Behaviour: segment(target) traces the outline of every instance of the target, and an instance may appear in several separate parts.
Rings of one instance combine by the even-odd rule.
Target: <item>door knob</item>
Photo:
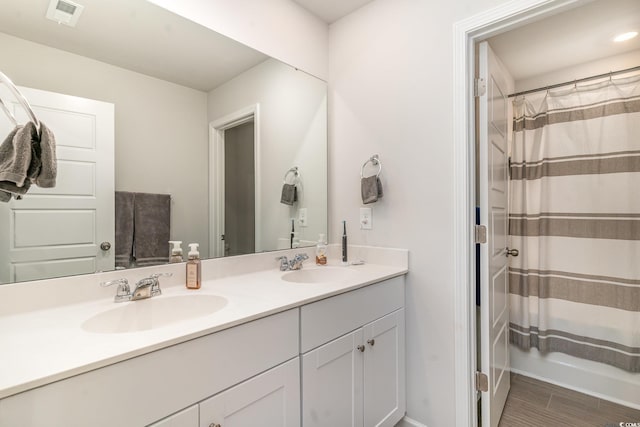
[[[100,245],[101,250],[106,251],[110,250],[111,248],[111,244],[112,243],[104,241],[106,242],[102,242]]]
[[[519,255],[519,251],[516,249],[512,249],[506,248],[506,256],[512,256],[516,257]]]

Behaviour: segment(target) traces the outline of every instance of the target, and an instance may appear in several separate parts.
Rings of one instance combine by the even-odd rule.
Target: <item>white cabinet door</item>
[[[341,337],[303,355],[302,360],[302,375],[303,379],[302,396],[303,426],[308,427],[341,427],[356,426],[361,427],[363,423],[362,414],[363,396],[362,389],[362,355],[358,347],[362,345],[362,328]]]
[[[364,426],[393,426],[404,416],[405,408],[405,373],[404,308],[379,319],[363,327],[365,351],[363,352],[364,362]]]
[[[199,408],[197,404],[196,404],[177,413],[150,425],[149,427],[198,427],[199,417]]]
[[[217,424],[224,427],[260,427],[269,426],[294,427],[300,425],[300,400],[299,357],[283,364],[216,395],[200,403],[200,427],[207,427]]]

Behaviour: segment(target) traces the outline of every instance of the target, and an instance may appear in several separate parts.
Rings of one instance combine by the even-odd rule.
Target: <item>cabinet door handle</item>
[[[211,427],[221,427],[221,425],[216,423],[212,423],[208,426]]]
[[[358,345],[357,348],[360,352],[364,352],[365,350],[365,346],[363,345]]]
[[[375,344],[375,339],[369,339],[371,340],[367,340],[367,343],[372,346],[376,345]]]

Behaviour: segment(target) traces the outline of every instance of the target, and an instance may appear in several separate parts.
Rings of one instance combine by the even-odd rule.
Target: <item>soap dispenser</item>
[[[189,289],[200,289],[201,285],[201,262],[199,252],[198,250],[199,244],[195,243],[191,243],[188,245],[190,248],[188,255],[188,260],[186,264],[186,287]]]
[[[182,246],[181,248],[182,241],[169,241],[169,243],[173,246],[171,250],[171,254],[169,259],[169,263],[178,263],[183,262],[183,257]]]
[[[324,238],[324,234],[320,233],[318,241],[316,247],[316,265],[323,266],[327,264],[327,255],[326,257],[327,249],[327,244]]]

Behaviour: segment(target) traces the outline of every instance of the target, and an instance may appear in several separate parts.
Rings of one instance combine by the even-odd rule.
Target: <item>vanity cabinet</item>
[[[227,427],[253,427],[266,426],[295,427],[300,425],[300,393],[299,358],[294,359],[227,390],[200,403],[200,427],[220,426]]]
[[[292,309],[165,348],[24,392],[0,400],[0,426],[41,427],[72,427],[76,426],[133,427],[145,426],[155,422],[167,422],[170,427],[183,427],[181,415],[175,421],[165,417],[179,412],[256,376],[299,356],[299,309]],[[265,337],[269,338],[268,345],[263,345]]]
[[[204,427],[216,426],[229,427],[275,426],[286,427],[352,426],[357,427],[394,426],[405,413],[404,277],[396,277],[321,300],[175,344],[165,343],[158,350],[143,354],[118,355],[121,361],[84,373],[67,372],[68,377],[0,400],[0,426],[47,427],[99,426]],[[104,346],[105,357],[109,357],[109,349]]]
[[[186,409],[150,425],[149,427],[210,427],[215,426],[234,427],[270,426],[295,427],[300,426],[300,393],[299,358],[297,357],[268,371],[235,386]]]
[[[397,278],[301,307],[302,379],[302,418],[304,427],[337,426],[369,427],[374,426],[393,426],[404,416],[405,404],[404,303],[404,286],[402,278]],[[328,336],[339,336],[326,343]],[[323,341],[319,347],[313,348]]]

